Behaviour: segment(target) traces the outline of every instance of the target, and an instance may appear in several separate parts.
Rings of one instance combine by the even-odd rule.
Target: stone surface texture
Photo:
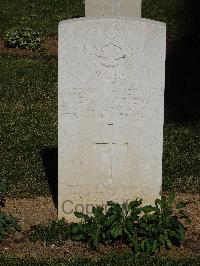
[[[113,15],[119,16],[130,17],[128,16],[135,17],[141,17],[141,10],[142,0],[85,0],[85,13],[86,17],[110,16],[115,16]]]
[[[165,24],[144,19],[120,18],[113,18],[91,19],[83,18],[64,21],[59,24],[59,126],[58,139],[59,161],[59,218],[64,217],[70,221],[75,221],[73,211],[82,211],[87,212],[91,204],[103,205],[109,200],[124,202],[140,197],[144,198],[144,203],[152,203],[159,195],[162,183],[162,160],[163,138],[165,69],[166,31]]]

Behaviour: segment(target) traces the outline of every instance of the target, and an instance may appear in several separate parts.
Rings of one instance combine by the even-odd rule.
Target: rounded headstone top
[[[161,22],[144,18],[128,17],[123,17],[119,16],[119,17],[114,16],[111,16],[107,17],[83,17],[71,19],[65,20],[59,22],[59,26],[61,26],[64,24],[72,23],[76,23],[92,21],[99,21],[97,22],[104,21],[134,21],[140,23],[152,24],[157,25],[157,26],[166,28],[166,23]]]

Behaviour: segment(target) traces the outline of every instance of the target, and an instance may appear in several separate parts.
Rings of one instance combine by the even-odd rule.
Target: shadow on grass
[[[58,148],[56,147],[52,147],[54,148],[46,148],[44,149],[40,152],[44,168],[45,168],[45,172],[47,179],[49,187],[53,200],[55,207],[58,208]]]
[[[199,69],[200,59],[200,23],[199,10],[197,7],[197,1],[193,0],[185,0],[187,7],[187,23],[185,32],[176,42],[168,40],[168,45],[166,63],[166,79],[165,102],[165,120],[172,121],[183,122],[196,121],[200,122],[200,110],[199,106],[200,100]]]

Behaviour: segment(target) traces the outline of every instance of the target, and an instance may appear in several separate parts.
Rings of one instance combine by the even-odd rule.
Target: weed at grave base
[[[20,225],[19,225],[14,217],[10,215],[8,215],[3,212],[2,212],[1,208],[5,206],[5,201],[6,185],[4,182],[0,181],[0,241],[2,241],[6,236],[9,233],[16,230],[16,231],[20,231],[21,229]]]
[[[86,242],[93,250],[97,250],[100,244],[113,244],[119,241],[130,246],[134,254],[138,255],[142,253],[148,254],[152,254],[156,252],[162,247],[169,249],[175,246],[180,246],[183,241],[184,241],[187,228],[183,225],[182,220],[186,220],[188,223],[192,223],[182,209],[186,207],[188,203],[180,202],[175,205],[175,212],[174,207],[175,194],[172,194],[168,197],[162,196],[162,198],[155,201],[155,206],[147,205],[149,206],[142,207],[142,200],[140,199],[130,202],[128,206],[125,204],[121,205],[113,202],[108,202],[109,209],[104,213],[104,209],[101,207],[93,207],[92,213],[91,217],[83,213],[75,212],[75,216],[81,219],[80,223],[69,224],[63,219],[59,221],[55,221],[46,226],[39,225],[33,228],[30,235],[30,240],[35,242],[41,239],[46,246],[54,244],[58,245],[62,244],[67,240]]]

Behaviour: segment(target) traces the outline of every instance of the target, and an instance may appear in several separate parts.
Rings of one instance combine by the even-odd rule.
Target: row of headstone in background
[[[88,212],[92,205],[105,205],[108,200],[120,202],[127,202],[141,196],[145,203],[152,203],[159,195],[162,184],[162,158],[163,136],[164,106],[165,57],[166,43],[166,29],[165,24],[145,19],[130,17],[135,3],[138,9],[135,14],[141,14],[141,6],[137,6],[140,1],[123,0],[119,1],[97,0],[86,0],[86,14],[98,16],[104,14],[113,14],[122,15],[122,17],[83,18],[63,21],[59,24],[59,137],[58,141],[59,159],[59,212],[59,218],[64,217],[69,221],[75,221],[73,211],[80,211]],[[117,11],[113,10],[113,3]]]
[[[91,16],[95,17],[104,16],[112,16],[137,17],[141,17],[141,6],[142,0],[85,0],[85,13],[86,17],[91,17]]]

